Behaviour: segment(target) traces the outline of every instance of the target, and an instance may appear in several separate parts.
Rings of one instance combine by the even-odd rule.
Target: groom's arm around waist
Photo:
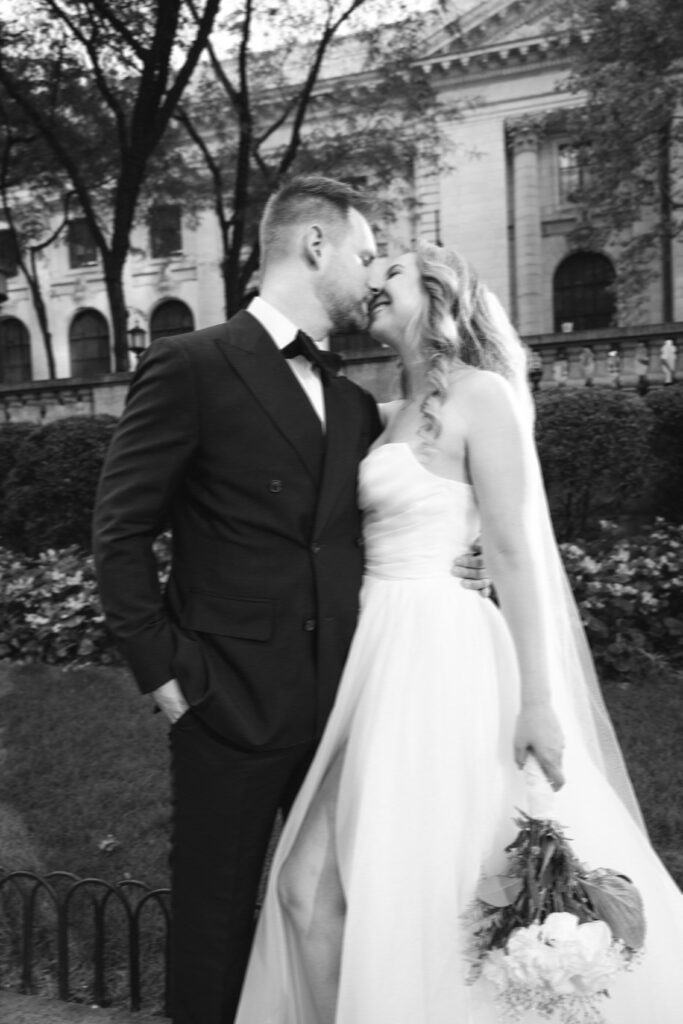
[[[198,417],[191,363],[182,347],[163,342],[147,352],[133,378],[127,404],[105,460],[97,494],[93,528],[93,548],[99,588],[107,624],[131,666],[142,692],[152,691],[172,678],[175,646],[171,622],[165,608],[152,547],[155,538],[163,528],[170,503],[197,444]]]

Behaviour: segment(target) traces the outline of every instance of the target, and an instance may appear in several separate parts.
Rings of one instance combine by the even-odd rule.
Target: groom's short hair
[[[261,219],[260,234],[261,264],[263,268],[269,259],[285,256],[289,250],[291,235],[290,229],[303,222],[319,219],[329,224],[338,223],[339,227],[345,227],[348,220],[349,211],[353,208],[365,216],[370,212],[370,202],[362,192],[343,182],[320,176],[298,176],[286,183],[268,199]]]

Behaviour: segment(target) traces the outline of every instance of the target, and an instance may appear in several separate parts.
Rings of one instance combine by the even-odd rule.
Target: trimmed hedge
[[[14,423],[10,422],[0,425],[0,495],[2,499],[0,505],[4,506],[7,499],[7,478],[17,462],[21,446],[25,438],[33,431],[39,428],[33,423],[18,422]]]
[[[673,522],[683,521],[683,384],[653,389],[643,398],[627,391],[606,387],[548,389],[537,394],[537,441],[556,532],[561,540],[596,534],[600,519],[618,520],[631,513],[664,517]],[[99,472],[116,422],[112,416],[68,418],[41,426],[21,423],[0,425],[0,546],[26,554],[74,546],[90,552],[92,511]]]
[[[654,473],[652,501],[659,514],[673,522],[683,522],[683,384],[680,383],[651,390],[647,394],[645,400],[653,416],[653,423],[650,438],[650,448],[654,463]]]
[[[612,388],[595,386],[582,388],[558,388],[537,394],[537,443],[556,534],[562,540],[578,537],[595,531],[601,518],[619,518],[626,512],[642,511],[659,512],[656,508],[645,508],[650,490],[654,464],[648,445],[654,416],[643,399],[633,393]]]
[[[3,481],[3,502],[0,511],[0,545],[30,555],[52,548],[64,548],[75,544],[87,552],[91,545],[91,522],[96,488],[102,464],[116,421],[113,416],[81,417],[67,418],[20,432],[11,429],[9,436],[4,434],[7,426],[0,428],[0,449],[15,446],[13,462]]]

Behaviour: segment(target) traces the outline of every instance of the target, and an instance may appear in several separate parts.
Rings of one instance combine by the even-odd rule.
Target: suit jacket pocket
[[[266,599],[228,597],[210,592],[202,591],[191,591],[181,618],[182,626],[196,632],[264,642],[270,640],[273,631],[274,615],[273,601]]]

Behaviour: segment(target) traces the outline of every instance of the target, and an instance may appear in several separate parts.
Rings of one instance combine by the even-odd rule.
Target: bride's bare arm
[[[464,427],[468,465],[481,516],[484,557],[517,651],[521,680],[521,708],[515,742],[515,758],[521,766],[530,750],[534,753],[546,774],[556,788],[563,784],[562,763],[563,735],[550,700],[549,681],[552,667],[547,640],[541,625],[544,620],[544,571],[534,539],[534,523],[532,514],[539,485],[531,425],[526,423],[510,386],[501,376],[484,370],[469,374],[458,384],[456,397]]]

